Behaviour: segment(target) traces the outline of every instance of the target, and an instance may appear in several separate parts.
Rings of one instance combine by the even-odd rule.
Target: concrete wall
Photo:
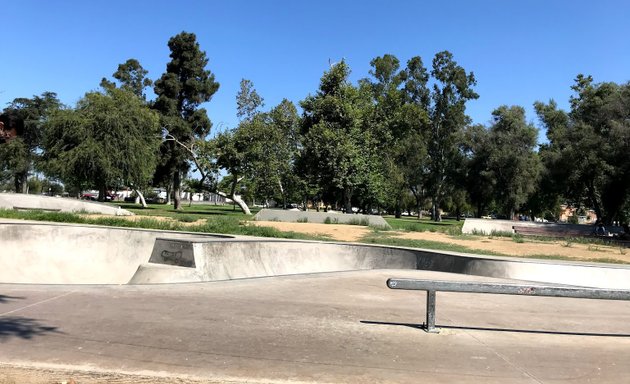
[[[261,239],[257,240],[230,239],[212,241],[196,242],[188,246],[182,245],[188,240],[174,241],[171,247],[154,250],[150,262],[141,266],[138,273],[132,278],[131,283],[163,283],[193,281],[209,281],[297,274],[373,269],[415,269],[542,282],[619,289],[630,289],[630,268],[626,266],[547,261],[479,256],[452,252],[370,245]],[[181,253],[180,263],[174,261],[172,255],[185,248],[191,252],[187,255]],[[172,276],[165,272],[165,262],[174,271]],[[167,255],[168,260],[164,260],[163,255]]]
[[[552,283],[620,289],[630,289],[630,267],[621,265],[591,264],[572,262],[547,261],[479,256],[451,252],[361,244],[245,238],[231,238],[227,236],[89,226],[49,224],[26,222],[0,222],[0,283],[75,284],[136,284],[210,281],[297,274],[376,269],[416,269]]]
[[[304,221],[311,223],[325,223],[328,217],[330,223],[338,224],[357,223],[365,222],[372,226],[376,226],[391,229],[391,227],[380,215],[347,214],[327,212],[305,211],[297,211],[274,209],[263,209],[255,215],[254,220],[261,221],[299,222]]]
[[[83,212],[113,215],[133,215],[132,212],[105,204],[68,198],[51,197],[47,196],[22,194],[4,193],[0,193],[0,208],[9,209],[19,208],[34,209],[39,209],[58,210],[62,212]]]
[[[167,236],[174,238],[217,238],[210,235],[92,226],[46,224],[27,222],[1,222],[0,227],[0,283],[90,284],[126,284],[136,271],[139,265],[149,260],[156,238]]]
[[[593,233],[594,225],[577,224],[551,223],[539,223],[528,221],[519,221],[486,219],[466,218],[461,233],[468,234],[476,233],[489,235],[493,232],[503,232],[514,233],[513,226],[518,226],[544,228],[551,230],[558,229],[556,230],[564,229],[581,232],[585,236]],[[624,228],[617,226],[607,226],[605,229],[611,233],[622,233]]]

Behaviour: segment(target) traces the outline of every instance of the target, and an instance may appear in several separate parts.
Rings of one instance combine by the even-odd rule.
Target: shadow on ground
[[[18,300],[24,300],[25,298],[26,297],[21,297],[4,295],[0,295],[0,304]]]
[[[499,332],[509,332],[531,334],[561,335],[572,336],[612,337],[625,338],[630,338],[630,334],[603,333],[583,332],[556,331],[548,330],[517,329],[488,327],[476,327],[458,326],[442,325],[436,324],[436,328],[441,329],[480,331]],[[424,330],[425,324],[402,323],[375,321],[359,321],[363,324],[380,325],[406,327]]]
[[[24,339],[31,339],[36,336],[40,336],[51,333],[62,333],[57,329],[59,327],[47,326],[34,319],[16,316],[12,316],[10,317],[0,317],[0,342],[4,342],[13,337],[16,337]]]
[[[19,316],[4,316],[0,315],[0,342],[3,342],[13,337],[16,337],[24,339],[30,339],[36,336],[44,335],[50,333],[62,333],[57,329],[59,327],[47,326],[39,322],[38,320]],[[0,295],[0,304],[5,304],[14,301],[26,299],[24,297],[4,295]]]

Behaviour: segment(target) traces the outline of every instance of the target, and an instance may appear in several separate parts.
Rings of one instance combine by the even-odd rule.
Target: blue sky
[[[216,130],[237,125],[235,99],[241,78],[251,79],[269,109],[286,97],[296,103],[317,90],[319,80],[331,61],[345,59],[351,68],[353,82],[368,75],[370,59],[388,53],[397,56],[403,64],[412,56],[420,56],[428,66],[436,52],[450,50],[459,64],[476,75],[479,99],[469,103],[467,111],[475,123],[488,124],[493,109],[501,105],[520,105],[526,108],[528,120],[538,124],[531,105],[535,100],[547,101],[552,98],[566,108],[573,80],[578,73],[591,74],[597,81],[628,82],[630,76],[630,1],[571,1],[536,0],[528,1],[374,1],[370,0],[276,1],[136,1],[130,0],[90,1],[0,0],[2,15],[0,41],[0,107],[17,97],[29,97],[47,91],[56,92],[63,103],[73,106],[87,91],[97,89],[102,77],[110,77],[119,64],[130,58],[137,58],[155,80],[160,77],[169,61],[168,39],[181,31],[194,32],[209,59],[208,67],[221,85],[211,102],[205,105]]]

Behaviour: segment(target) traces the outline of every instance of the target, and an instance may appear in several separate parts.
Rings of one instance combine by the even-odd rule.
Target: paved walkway
[[[52,383],[73,378],[78,383],[109,382],[314,383],[616,383],[627,382],[630,372],[630,302],[438,293],[437,324],[444,327],[440,334],[428,334],[416,327],[424,320],[424,293],[389,290],[384,284],[388,277],[443,278],[481,280],[481,278],[419,271],[376,271],[266,278],[223,282],[148,286],[78,286],[0,285],[0,383]]]

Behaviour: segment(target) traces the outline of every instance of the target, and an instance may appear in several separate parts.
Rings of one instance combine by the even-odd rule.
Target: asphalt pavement
[[[396,270],[373,270],[197,283],[146,285],[50,285],[0,284],[0,383],[110,382],[123,383],[157,382],[268,383],[624,383],[630,375],[630,302],[480,294],[438,293],[436,323],[442,332],[434,334],[423,332],[425,296],[423,292],[389,290],[386,286],[387,277],[405,277],[489,281],[498,279],[422,271]]]

